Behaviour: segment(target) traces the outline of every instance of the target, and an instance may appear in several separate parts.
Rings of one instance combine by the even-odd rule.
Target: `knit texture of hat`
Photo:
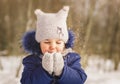
[[[60,39],[64,41],[66,43],[68,39],[68,35],[67,24],[66,22],[69,10],[69,6],[64,6],[63,8],[56,13],[45,13],[39,9],[37,9],[36,8],[35,13],[37,17],[36,32],[35,38],[37,42],[41,42],[42,40],[49,39]]]

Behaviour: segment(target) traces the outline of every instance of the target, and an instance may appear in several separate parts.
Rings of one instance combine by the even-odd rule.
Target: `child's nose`
[[[53,49],[51,50],[55,49],[56,45],[55,43],[51,43],[50,48],[51,49]]]

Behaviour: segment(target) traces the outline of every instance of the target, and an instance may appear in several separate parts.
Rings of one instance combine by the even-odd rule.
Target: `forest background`
[[[36,16],[35,18],[34,10],[39,8],[43,10],[45,12],[56,12],[60,9],[65,5],[66,5],[70,6],[70,10],[67,22],[69,28],[74,31],[76,36],[75,45],[74,49],[79,53],[81,54],[83,67],[87,67],[87,61],[90,56],[97,56],[101,57],[105,60],[109,59],[113,61],[115,65],[113,70],[117,70],[119,65],[120,57],[120,0],[0,0],[0,56],[5,56],[14,55],[19,56],[25,54],[21,45],[22,37],[25,32],[30,30],[34,30],[35,28]],[[0,66],[1,70],[2,66]],[[0,64],[1,65],[1,61]]]

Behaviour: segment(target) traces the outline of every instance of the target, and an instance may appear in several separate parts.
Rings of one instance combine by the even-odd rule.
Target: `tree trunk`
[[[3,65],[2,67],[1,59],[0,61],[0,70],[3,70]]]

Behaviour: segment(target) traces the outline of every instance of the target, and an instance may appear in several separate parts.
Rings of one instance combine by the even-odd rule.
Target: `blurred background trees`
[[[68,23],[68,27],[75,32],[76,38],[75,45],[74,49],[79,53],[80,53],[83,58],[83,64],[86,64],[87,58],[92,55],[98,55],[106,59],[110,59],[114,61],[115,65],[114,69],[117,70],[120,58],[120,1],[118,0],[0,0],[0,54],[2,55],[19,54],[23,54],[21,46],[21,39],[24,32],[35,29],[35,24],[36,18],[34,12],[35,9],[39,8],[43,10],[45,12],[56,12],[60,9],[65,5],[69,5],[70,6],[70,10],[67,23]]]

